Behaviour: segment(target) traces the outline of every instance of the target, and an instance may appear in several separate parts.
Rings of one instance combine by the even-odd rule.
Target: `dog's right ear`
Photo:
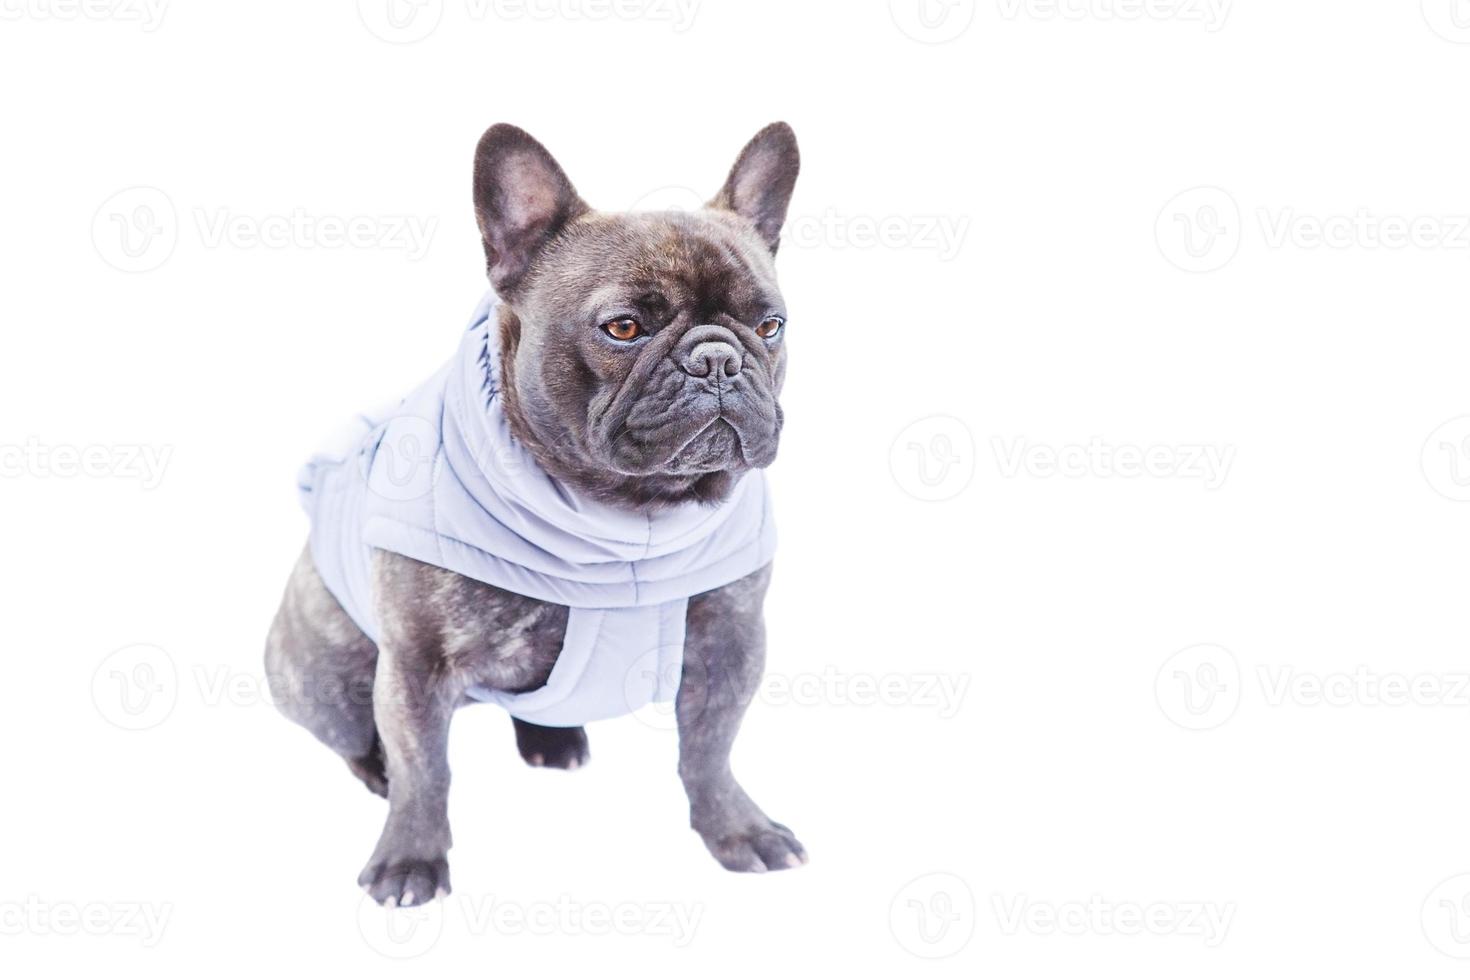
[[[497,293],[506,298],[513,297],[540,251],[571,221],[588,210],[559,165],[541,144],[520,128],[504,123],[491,126],[480,139],[475,155],[473,192],[476,215],[486,253],[488,275]]]

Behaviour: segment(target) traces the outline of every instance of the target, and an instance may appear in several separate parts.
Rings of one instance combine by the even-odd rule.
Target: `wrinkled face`
[[[787,311],[776,283],[770,251],[742,220],[712,210],[690,214],[585,215],[563,233],[553,257],[531,276],[515,309],[521,325],[514,372],[522,409],[544,445],[559,446],[619,475],[690,477],[768,466],[775,457],[782,419],[778,399],[784,373]]]
[[[594,211],[581,201],[555,160],[526,133],[506,125],[494,126],[482,138],[476,159],[475,199],[491,279],[503,300],[500,328],[506,409],[513,429],[549,472],[607,499],[637,504],[723,497],[741,473],[773,462],[783,421],[778,397],[784,377],[787,310],[776,283],[773,259],[798,166],[794,137],[784,124],[772,124],[746,145],[719,194],[704,209],[693,212],[615,214]]]

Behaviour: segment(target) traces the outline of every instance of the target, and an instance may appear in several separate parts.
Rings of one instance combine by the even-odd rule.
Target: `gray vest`
[[[470,696],[503,705],[516,718],[542,725],[572,726],[629,713],[651,702],[673,700],[681,673],[687,599],[751,574],[772,560],[776,539],[763,472],[745,474],[724,503],[646,510],[617,508],[583,497],[545,472],[510,433],[499,395],[495,311],[498,301],[492,292],[481,302],[453,359],[389,411],[361,416],[342,436],[306,464],[299,477],[302,501],[311,521],[310,551],[327,587],[366,635],[378,640],[369,576],[371,548],[395,552],[525,596],[571,607],[563,647],[545,687],[521,694],[475,689]]]

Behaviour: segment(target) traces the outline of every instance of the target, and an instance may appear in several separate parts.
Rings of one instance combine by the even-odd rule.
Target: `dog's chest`
[[[428,642],[410,644],[417,648],[442,650],[442,667],[456,674],[465,685],[517,693],[544,686],[562,648],[569,614],[568,607],[522,596],[432,565],[387,552],[377,552],[374,571],[386,628]]]

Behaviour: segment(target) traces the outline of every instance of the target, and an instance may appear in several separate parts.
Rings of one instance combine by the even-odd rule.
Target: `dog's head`
[[[705,207],[695,212],[615,213],[595,211],[583,202],[552,155],[524,131],[501,123],[482,136],[475,158],[474,199],[491,281],[502,300],[500,331],[502,394],[513,431],[550,473],[607,501],[640,505],[721,499],[747,469],[768,466],[775,456],[783,418],[777,398],[784,378],[787,311],[776,282],[773,259],[800,163],[794,133],[782,122],[758,132],[739,155],[723,187]]]

